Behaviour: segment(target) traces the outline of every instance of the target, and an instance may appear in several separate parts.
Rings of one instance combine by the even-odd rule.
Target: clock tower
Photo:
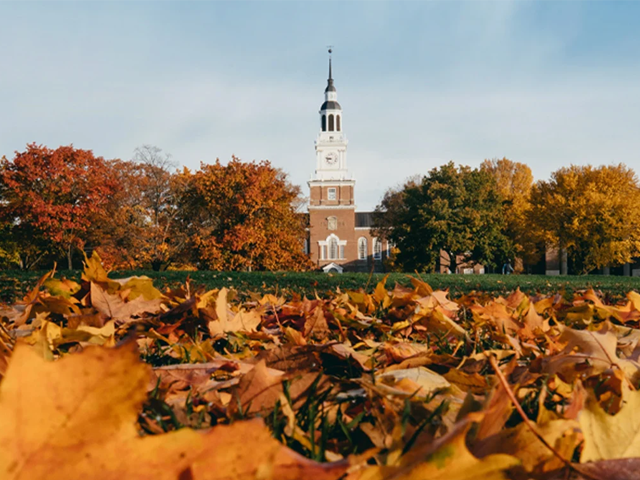
[[[337,100],[337,93],[332,75],[331,50],[330,49],[328,82],[324,93],[324,101],[319,110],[320,127],[315,144],[316,160],[316,168],[314,176],[308,183],[310,190],[309,217],[310,225],[310,257],[320,267],[332,264],[340,266],[357,255],[355,240],[355,209],[354,192],[355,180],[349,176],[347,165],[347,140],[343,130],[344,125],[342,108]]]

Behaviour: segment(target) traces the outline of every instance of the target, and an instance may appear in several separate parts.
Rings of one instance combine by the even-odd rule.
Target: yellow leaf
[[[198,432],[185,428],[171,433],[139,437],[135,421],[145,397],[151,369],[139,361],[139,354],[134,342],[116,349],[89,347],[80,354],[66,356],[56,362],[46,362],[31,348],[19,344],[15,350],[0,389],[0,478],[7,480],[27,479],[32,480],[140,480],[144,479],[171,480],[190,478],[197,480],[224,480],[259,478],[266,480],[299,480],[310,478],[325,480],[336,480],[345,473],[347,463],[321,464],[305,459],[273,439],[261,420],[242,422]],[[35,404],[38,408],[24,408]]]
[[[118,349],[87,348],[82,355],[72,355],[55,362],[45,362],[30,348],[18,346],[14,353],[6,376],[0,388],[0,445],[0,477],[6,480],[21,478],[37,479],[142,478],[175,479],[188,465],[189,452],[200,445],[201,439],[192,430],[164,436],[140,438],[135,427],[137,411],[145,398],[150,369],[139,361],[135,344]],[[37,408],[25,408],[25,405],[37,405]]]
[[[417,367],[413,368],[389,371],[376,376],[376,383],[388,393],[406,396],[411,396],[414,398],[423,399],[433,394],[450,387],[450,383],[442,376],[424,367]]]
[[[502,454],[490,455],[480,460],[472,455],[467,448],[465,443],[466,425],[461,424],[449,434],[424,447],[416,447],[407,454],[401,457],[397,465],[389,466],[374,466],[355,472],[349,476],[346,480],[382,480],[386,479],[405,480],[507,480],[506,471],[520,464],[519,460],[511,456]]]
[[[142,295],[145,300],[152,300],[160,298],[163,296],[161,292],[153,286],[153,282],[151,278],[144,276],[136,276],[123,279],[115,279],[114,281],[121,285],[120,290],[131,290],[128,296],[128,300],[133,300],[139,296]]]
[[[584,463],[599,460],[623,458],[640,457],[640,391],[634,391],[628,393],[625,397],[626,402],[615,416],[608,415],[595,401],[588,402],[586,408],[581,411],[578,418],[584,437],[584,444],[580,461]]]
[[[521,423],[516,427],[503,430],[485,439],[473,450],[476,455],[483,457],[491,453],[499,453],[508,454],[520,459],[524,468],[528,471],[545,472],[561,468],[565,465],[540,441],[526,424]],[[571,460],[573,452],[580,442],[580,438],[578,434],[578,422],[571,420],[551,420],[541,425],[536,425],[536,431],[567,460]]]
[[[66,298],[70,298],[74,294],[79,291],[81,287],[78,283],[71,280],[65,279],[58,279],[50,278],[44,282],[44,287],[48,290],[51,295],[57,296],[61,296]]]

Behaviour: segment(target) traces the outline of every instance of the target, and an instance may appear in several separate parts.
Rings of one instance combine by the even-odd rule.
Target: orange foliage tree
[[[183,229],[189,234],[188,250],[193,260],[203,267],[215,270],[307,270],[310,266],[309,260],[303,252],[303,243],[306,235],[303,215],[296,211],[300,203],[300,189],[289,182],[285,173],[273,167],[268,161],[245,163],[235,157],[225,166],[218,160],[212,165],[202,164],[200,170],[193,174],[186,170],[176,179],[180,190],[178,202],[180,206]]]
[[[148,221],[142,199],[142,185],[144,181],[144,174],[140,165],[128,161],[112,160],[110,166],[119,187],[110,198],[102,214],[91,230],[90,242],[99,253],[104,263],[108,268],[123,269],[134,269],[143,267],[146,259],[144,247],[144,242]]]
[[[72,261],[74,250],[83,248],[93,221],[102,214],[110,197],[118,188],[108,164],[103,158],[94,156],[90,150],[77,149],[72,146],[63,146],[54,150],[35,144],[28,144],[25,152],[17,152],[13,160],[3,158],[0,162],[0,179],[2,203],[0,207],[0,219],[15,240],[19,250],[28,251],[35,248],[41,251],[48,249],[52,252],[66,255],[69,270],[73,268]]]
[[[164,269],[177,260],[184,242],[184,236],[177,223],[179,208],[175,201],[175,181],[177,177],[170,171],[174,166],[169,157],[156,147],[146,145],[136,149],[134,159],[128,162],[111,162],[121,190],[112,197],[107,207],[107,214],[96,228],[95,243],[99,245],[101,257],[111,267],[127,269],[149,267],[156,271]]]

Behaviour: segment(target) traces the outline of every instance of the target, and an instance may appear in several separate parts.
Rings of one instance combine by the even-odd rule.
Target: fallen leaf
[[[98,284],[91,282],[91,300],[93,307],[108,318],[121,322],[128,322],[140,316],[144,313],[149,313],[154,314],[159,312],[162,303],[159,298],[151,300],[145,300],[142,295],[137,297],[133,301],[126,302],[120,298],[118,294],[110,294],[98,285]]]
[[[580,459],[581,463],[599,460],[640,457],[640,391],[627,392],[624,404],[618,413],[614,416],[607,414],[594,400],[587,402],[587,407],[580,412],[579,421],[584,437],[584,445]]]

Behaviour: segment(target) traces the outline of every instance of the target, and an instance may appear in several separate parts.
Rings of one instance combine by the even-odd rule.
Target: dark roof
[[[373,227],[373,216],[374,212],[355,212],[355,227]]]
[[[337,91],[334,85],[333,80],[334,79],[330,78],[328,80],[327,88],[326,86],[325,92],[335,92]]]
[[[321,105],[321,110],[333,109],[337,110],[341,110],[341,108],[340,104],[336,101],[326,101]]]

